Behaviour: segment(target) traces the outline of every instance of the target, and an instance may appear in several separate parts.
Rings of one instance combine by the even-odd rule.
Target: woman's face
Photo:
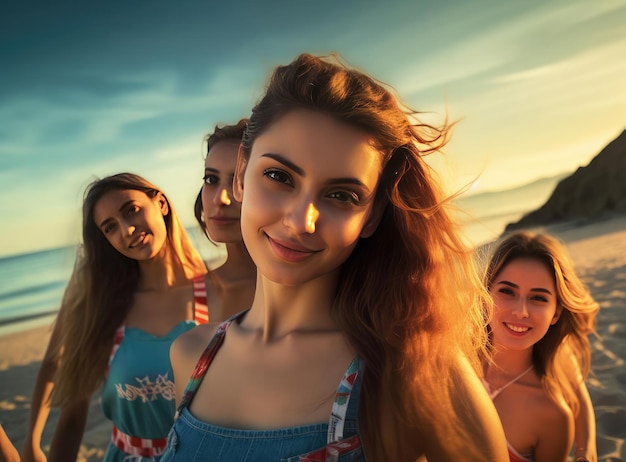
[[[167,232],[164,217],[168,212],[167,202],[161,193],[152,198],[140,190],[112,190],[101,197],[95,204],[93,215],[95,224],[101,231],[109,242],[118,252],[127,257],[138,261],[151,259],[157,255],[163,248],[167,239]]]
[[[365,132],[339,122],[324,114],[305,110],[293,110],[276,121],[254,141],[249,158],[238,167],[235,197],[242,201],[242,234],[247,247],[262,275],[275,282],[287,285],[294,285],[335,273],[350,254],[360,237],[367,237],[374,232],[377,222],[373,212],[375,192],[382,169],[380,154],[371,146],[369,137]]]
[[[209,151],[205,161],[204,183],[202,189],[202,201],[204,218],[208,235],[215,242],[226,243],[242,241],[240,221],[241,204],[233,198],[232,186],[236,166],[239,141],[223,140],[214,145]]]
[[[530,348],[546,334],[550,326],[556,323],[562,310],[557,306],[557,296],[554,278],[542,261],[530,258],[519,258],[507,263],[494,280],[490,292],[495,304],[494,314],[490,324],[493,334],[493,340],[496,346],[517,350]]]

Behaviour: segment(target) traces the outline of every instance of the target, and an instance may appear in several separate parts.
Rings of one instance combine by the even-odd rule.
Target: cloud
[[[585,42],[569,38],[580,37],[581,33],[588,33],[581,25],[596,30],[592,21],[626,7],[622,1],[611,0],[590,8],[586,1],[551,4],[525,11],[504,21],[494,21],[488,12],[478,10],[474,23],[481,23],[480,29],[468,31],[467,35],[455,41],[447,41],[445,46],[438,45],[436,40],[417,55],[417,59],[410,63],[402,62],[402,75],[394,85],[402,95],[409,98],[418,93],[424,94],[427,90],[451,88],[451,83],[465,81],[467,86],[474,77],[482,80],[509,68],[515,69],[531,61],[550,63],[558,56],[567,56],[589,50],[593,53],[598,41],[611,42],[616,38],[610,34]],[[517,73],[521,78],[526,71],[509,73],[512,79]],[[535,72],[541,72],[543,67],[550,68],[552,64],[536,67]],[[568,47],[568,40],[573,44]]]

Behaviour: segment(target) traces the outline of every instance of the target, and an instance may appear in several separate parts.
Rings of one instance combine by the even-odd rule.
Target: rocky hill
[[[538,209],[525,215],[518,222],[507,225],[506,231],[574,220],[585,220],[598,218],[606,214],[626,213],[626,130],[605,147],[587,166],[578,168],[573,174],[561,180],[546,203]]]

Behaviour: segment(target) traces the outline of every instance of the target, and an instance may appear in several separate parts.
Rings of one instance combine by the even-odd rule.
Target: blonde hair
[[[557,239],[547,234],[536,234],[526,231],[521,231],[510,235],[500,242],[492,255],[485,274],[485,285],[489,291],[495,279],[505,266],[519,258],[535,259],[543,264],[553,276],[557,293],[557,305],[563,309],[557,322],[550,326],[546,334],[533,348],[533,365],[542,380],[543,387],[547,394],[556,404],[561,404],[561,397],[575,414],[579,408],[576,391],[590,371],[591,351],[588,335],[595,332],[595,322],[599,306],[585,285],[576,274],[572,263],[565,249]]]
[[[79,249],[74,269],[65,291],[56,324],[61,333],[60,340],[52,354],[52,358],[59,363],[55,378],[55,385],[52,397],[52,404],[61,406],[80,399],[87,398],[103,383],[109,356],[112,350],[115,332],[124,322],[136,290],[140,275],[138,262],[122,255],[113,248],[96,225],[93,218],[95,205],[103,195],[113,190],[138,190],[153,198],[162,191],[140,176],[129,173],[121,173],[95,181],[87,188],[83,204],[83,243]],[[188,279],[207,273],[205,264],[192,245],[170,202],[166,199],[169,211],[164,217],[167,233],[166,248],[175,264],[181,268]]]

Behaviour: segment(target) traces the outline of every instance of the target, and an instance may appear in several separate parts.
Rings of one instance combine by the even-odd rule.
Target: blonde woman
[[[566,460],[574,439],[576,439],[576,461],[596,460],[595,441],[595,423],[592,406],[584,381],[590,369],[590,347],[587,335],[593,332],[598,305],[576,274],[563,246],[550,235],[519,232],[506,237],[494,251],[486,271],[486,285],[493,298],[495,307],[490,323],[492,361],[486,361],[484,382],[502,421],[512,462],[554,462]]]

